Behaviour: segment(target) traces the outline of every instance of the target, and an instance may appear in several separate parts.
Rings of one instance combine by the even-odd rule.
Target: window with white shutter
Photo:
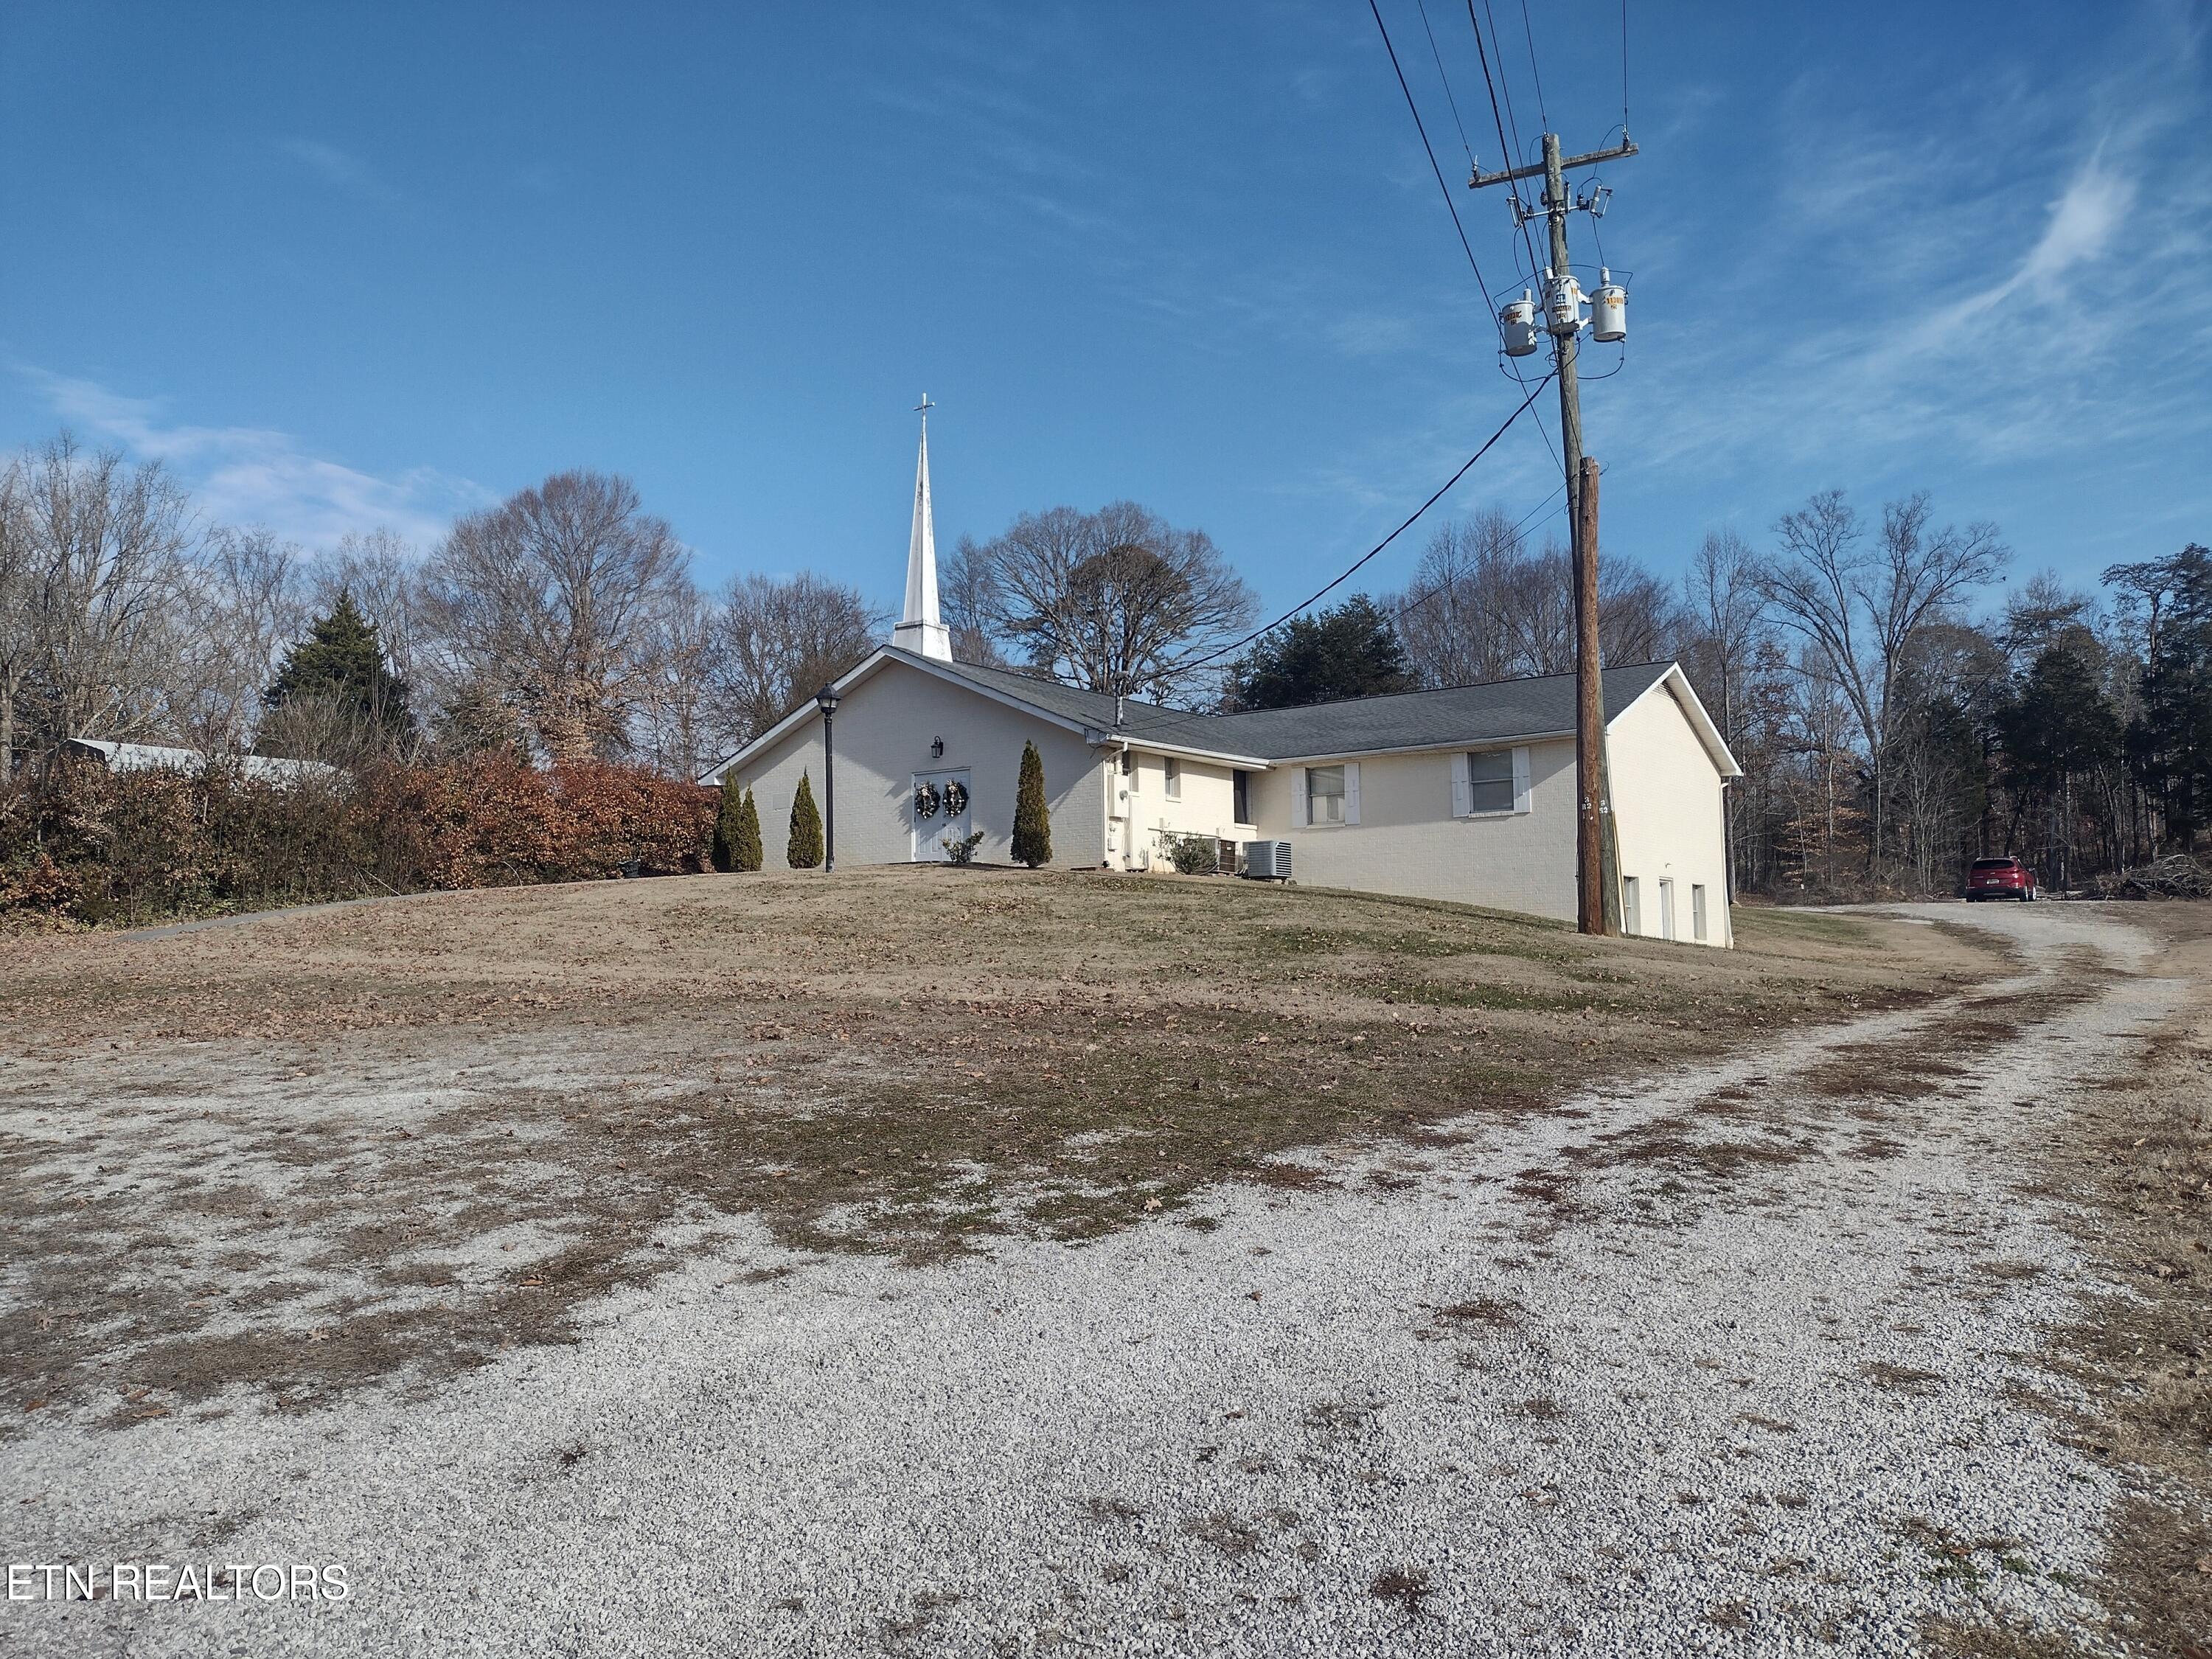
[[[1342,824],[1346,820],[1347,787],[1346,768],[1342,765],[1304,768],[1303,773],[1308,822],[1316,826]]]
[[[1470,793],[1469,756],[1463,751],[1450,756],[1450,813],[1455,818],[1468,816],[1471,811]]]
[[[1308,773],[1304,768],[1294,768],[1291,773],[1291,827],[1300,829],[1308,827],[1310,820]]]
[[[1516,814],[1527,814],[1530,810],[1530,777],[1529,750],[1524,747],[1516,747],[1510,751],[1511,757],[1514,797],[1512,810]]]
[[[1468,781],[1467,813],[1472,815],[1510,813],[1516,810],[1516,755],[1525,751],[1496,750],[1472,752],[1462,757]]]
[[[1347,763],[1343,769],[1345,782],[1344,821],[1347,825],[1358,825],[1361,821],[1360,786],[1360,768],[1358,763]]]

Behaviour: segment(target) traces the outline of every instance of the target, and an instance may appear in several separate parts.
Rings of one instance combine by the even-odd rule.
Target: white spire
[[[902,618],[893,630],[892,644],[928,658],[948,661],[952,658],[949,632],[940,619],[928,465],[927,413],[933,406],[925,395],[917,408],[922,420]]]

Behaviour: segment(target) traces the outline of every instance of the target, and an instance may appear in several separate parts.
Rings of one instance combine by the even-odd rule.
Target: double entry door
[[[949,861],[950,855],[943,843],[949,839],[958,842],[971,833],[972,803],[969,771],[959,769],[914,773],[908,809],[912,836],[912,858],[915,862]]]

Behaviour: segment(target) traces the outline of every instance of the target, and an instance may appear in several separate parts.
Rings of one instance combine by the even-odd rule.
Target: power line
[[[1493,125],[1509,170],[1517,161],[1517,125],[1513,142],[1509,143],[1506,133],[1508,113],[1501,112],[1498,86],[1493,77],[1480,24],[1475,15],[1474,0],[1466,0],[1471,29],[1475,38],[1488,96],[1493,114]],[[1528,280],[1534,282],[1535,272],[1540,268],[1521,206],[1518,187],[1515,185],[1512,194],[1516,222],[1529,258]],[[1506,111],[1510,112],[1510,87],[1506,100]],[[1504,68],[1501,60],[1499,72]]]
[[[1437,163],[1416,104],[1375,0],[1369,0],[1371,10],[1467,258],[1487,300],[1488,288],[1460,220],[1454,198]]]
[[[1450,477],[1389,534],[1332,580],[1287,611],[1230,645],[1184,666],[1192,669],[1202,667],[1243,649],[1255,641],[1290,621],[1337,587],[1384,550],[1443,497],[1480,461],[1529,407],[1553,378],[1548,374]]]
[[[1547,111],[1545,107],[1544,96],[1533,39],[1533,29],[1530,23],[1527,0],[1521,0],[1524,27],[1524,38],[1539,100],[1540,116],[1547,131],[1550,130]]]
[[[1442,62],[1441,55],[1425,8],[1425,0],[1416,0],[1443,88],[1471,167],[1475,164],[1449,78]]]
[[[1454,578],[1440,582],[1425,592],[1408,599],[1391,613],[1394,622],[1401,620],[1413,611],[1449,592],[1456,585],[1457,579]],[[1546,516],[1539,522],[1545,523],[1560,509],[1553,504],[1553,497],[1564,495],[1565,487],[1564,482],[1513,526],[1513,533],[1517,538],[1528,529],[1540,513]]]
[[[1508,161],[1509,169],[1515,154],[1515,147],[1508,144],[1506,136],[1506,114],[1501,112],[1497,85],[1492,72],[1481,26],[1475,15],[1474,0],[1466,0],[1471,30],[1474,34],[1499,144]],[[1521,211],[1518,188],[1514,186],[1515,219],[1529,260],[1528,281],[1534,283],[1535,272],[1540,268],[1527,225],[1527,215]],[[1547,451],[1564,471],[1564,461],[1539,416],[1538,428]],[[1513,378],[1526,393],[1528,384],[1517,360],[1508,357],[1504,362]],[[1504,70],[1501,48],[1500,73]],[[1510,88],[1506,104],[1510,112]],[[1493,17],[1492,33],[1496,34]]]

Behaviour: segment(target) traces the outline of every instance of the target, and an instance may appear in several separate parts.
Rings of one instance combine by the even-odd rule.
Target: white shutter
[[[1308,774],[1305,768],[1292,768],[1291,781],[1291,825],[1296,830],[1309,827]]]
[[[1359,765],[1356,763],[1346,763],[1344,767],[1345,781],[1345,822],[1348,826],[1360,823],[1360,802]]]
[[[1530,810],[1530,779],[1529,750],[1525,747],[1514,747],[1511,751],[1514,797],[1514,811],[1517,814],[1527,814]]]
[[[1455,818],[1468,816],[1472,811],[1468,755],[1464,751],[1458,751],[1450,756],[1451,815]]]

